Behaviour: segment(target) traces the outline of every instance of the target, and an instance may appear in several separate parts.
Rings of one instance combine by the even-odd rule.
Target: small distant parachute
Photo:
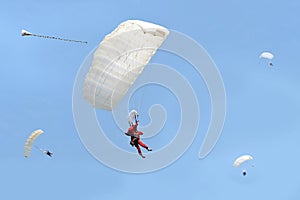
[[[22,36],[32,36],[45,38],[52,39],[60,40],[70,42],[86,43],[87,43],[86,41],[76,40],[61,38],[52,36],[48,36],[35,34],[32,33],[23,29],[22,32]]]
[[[139,114],[138,113],[136,110],[131,110],[128,115],[128,122],[130,126],[133,125],[134,120],[138,117]]]
[[[269,61],[269,65],[272,66],[273,66],[272,60],[274,57],[274,55],[272,53],[268,52],[264,52],[260,54],[259,58],[262,59],[267,59]]]
[[[234,161],[233,165],[234,167],[238,167],[245,162],[253,159],[253,157],[249,155],[244,155],[239,157]]]
[[[113,110],[124,96],[135,81],[142,72],[145,67],[169,34],[168,30],[162,26],[151,23],[138,20],[129,20],[120,24],[114,31],[107,35],[105,37],[94,52],[91,66],[85,78],[83,89],[83,98],[94,107],[107,110]]]
[[[33,144],[36,138],[43,133],[43,130],[39,129],[34,131],[33,131],[27,139],[24,146],[24,155],[27,159],[29,157],[32,149]]]
[[[233,166],[237,168],[238,167],[244,163],[248,161],[253,160],[253,157],[250,155],[243,155],[239,157],[234,161]],[[242,172],[242,173],[244,177],[247,173],[247,172],[244,168]],[[254,167],[254,165],[251,166]]]

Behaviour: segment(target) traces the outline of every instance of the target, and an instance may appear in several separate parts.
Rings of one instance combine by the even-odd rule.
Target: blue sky
[[[136,0],[126,1],[66,1],[3,1],[0,10],[1,77],[0,86],[2,93],[0,122],[1,188],[0,199],[68,199],[81,200],[142,198],[146,200],[167,198],[178,199],[249,199],[298,200],[300,196],[300,178],[298,157],[300,137],[299,93],[300,73],[298,58],[300,47],[300,2],[295,0],[283,1],[215,1],[184,1],[180,2],[155,0],[146,2]],[[203,160],[198,159],[199,148],[209,123],[210,113],[209,95],[202,79],[194,75],[192,69],[181,60],[170,60],[166,53],[159,51],[151,61],[167,64],[186,76],[199,90],[197,97],[201,99],[201,119],[198,133],[193,143],[183,156],[170,166],[155,172],[144,174],[130,174],[111,169],[99,162],[90,155],[81,142],[73,122],[72,105],[72,91],[77,72],[86,56],[95,48],[105,35],[109,33],[120,23],[129,19],[138,19],[159,24],[188,35],[204,47],[217,65],[225,85],[227,100],[227,113],[224,128],[220,139],[212,152]],[[46,133],[38,138],[37,145],[54,151],[54,158],[49,158],[34,149],[29,160],[23,157],[23,146],[29,132],[41,127]],[[248,177],[242,177],[239,169],[234,169],[231,164],[235,158],[244,153],[253,154],[255,167],[249,169]],[[87,45],[37,38],[21,37],[21,29],[37,33],[88,41]],[[169,95],[160,88],[147,88],[148,98],[142,102],[140,121],[141,125],[148,123],[147,110],[151,103],[156,103],[160,100],[149,95],[156,89],[162,95]],[[167,144],[172,135],[166,138],[161,135],[144,141],[155,149]],[[258,59],[259,53],[267,50],[275,53],[274,68],[269,68],[266,62]],[[178,122],[178,115],[169,115],[168,121],[162,132],[175,132]],[[109,136],[121,147],[134,152],[128,145],[128,139],[121,136],[119,140]],[[177,108],[172,108],[171,104],[165,104],[168,111],[177,113]],[[103,111],[96,111],[100,117],[109,114]],[[110,124],[111,117],[104,122]]]

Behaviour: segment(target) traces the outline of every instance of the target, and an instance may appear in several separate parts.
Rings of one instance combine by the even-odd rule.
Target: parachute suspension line
[[[141,108],[141,107],[144,94],[143,92],[141,96],[141,97],[138,103],[137,110],[139,113]]]
[[[249,167],[254,167],[256,166],[252,163],[254,162],[248,161],[250,162],[244,163]]]
[[[140,113],[140,111],[141,107],[144,94],[145,93],[142,93],[140,98],[135,98],[133,101],[133,105],[131,109],[129,110],[135,109],[136,111]]]
[[[42,149],[36,145],[34,145],[35,148],[41,151],[43,151],[43,149]]]

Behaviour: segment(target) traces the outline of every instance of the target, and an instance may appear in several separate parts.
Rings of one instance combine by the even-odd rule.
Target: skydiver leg
[[[136,143],[135,146],[137,148],[139,155],[143,158],[145,158],[145,156],[143,155],[138,143]]]
[[[143,158],[147,158],[141,153],[139,155]]]
[[[135,144],[135,146],[139,154],[141,154],[142,153],[140,148],[138,144]]]
[[[152,151],[152,149],[150,148],[144,143],[139,139],[138,142],[138,144],[149,151]]]

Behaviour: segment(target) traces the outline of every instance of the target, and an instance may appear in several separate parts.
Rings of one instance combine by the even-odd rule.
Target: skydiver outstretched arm
[[[138,138],[138,133],[127,132],[123,133],[128,136],[130,136]]]

